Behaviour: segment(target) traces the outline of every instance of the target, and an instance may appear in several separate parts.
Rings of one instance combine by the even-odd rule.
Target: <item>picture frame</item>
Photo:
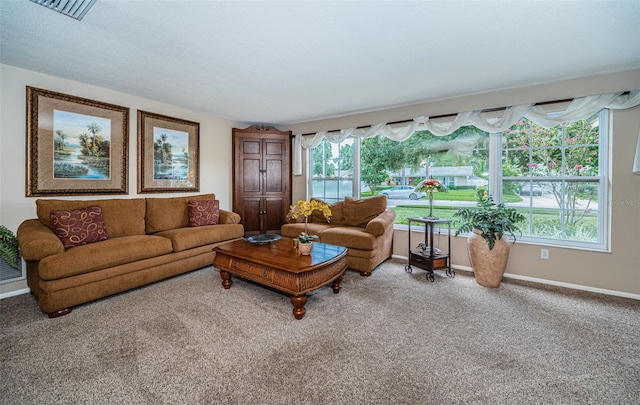
[[[129,108],[34,87],[26,86],[27,119],[26,126],[27,145],[26,168],[26,197],[104,194],[128,194],[128,162]]]
[[[138,193],[195,192],[199,192],[199,123],[145,111],[138,110]]]

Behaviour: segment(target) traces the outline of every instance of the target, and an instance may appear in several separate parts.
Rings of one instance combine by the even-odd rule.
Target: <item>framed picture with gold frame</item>
[[[199,192],[199,123],[139,110],[138,111],[138,193],[189,192]]]
[[[53,196],[99,194],[128,194],[128,168],[127,164],[128,148],[129,108],[28,86],[27,87],[27,137],[26,196]]]

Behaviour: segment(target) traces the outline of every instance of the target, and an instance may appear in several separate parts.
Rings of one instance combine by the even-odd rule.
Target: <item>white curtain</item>
[[[632,172],[635,174],[640,175],[640,130],[638,134],[638,139],[636,148],[635,157],[633,165]]]
[[[604,108],[615,109],[625,109],[640,105],[640,88],[625,94],[621,92],[591,96],[574,99],[563,112],[546,113],[542,107],[531,104],[526,104],[507,107],[500,117],[495,117],[495,113],[490,113],[479,111],[470,111],[457,114],[451,123],[441,123],[432,121],[426,116],[420,116],[405,124],[393,127],[385,123],[374,124],[367,128],[352,128],[329,132],[324,131],[304,136],[298,133],[294,138],[293,169],[293,175],[302,175],[302,148],[311,149],[316,147],[325,139],[335,143],[341,142],[348,137],[366,138],[381,135],[396,141],[402,141],[410,137],[415,131],[426,130],[437,136],[449,135],[464,125],[473,125],[482,130],[491,133],[501,132],[511,127],[517,121],[524,117],[543,127],[552,127],[565,122],[589,118]],[[634,165],[634,172],[640,172],[640,134]]]

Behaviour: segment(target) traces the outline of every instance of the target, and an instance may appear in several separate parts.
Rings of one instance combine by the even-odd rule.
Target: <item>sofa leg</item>
[[[364,277],[367,277],[371,275],[371,272],[364,271],[360,271],[360,275]]]
[[[71,308],[64,308],[66,309],[59,310],[48,314],[49,318],[55,318],[69,314],[72,310]]]

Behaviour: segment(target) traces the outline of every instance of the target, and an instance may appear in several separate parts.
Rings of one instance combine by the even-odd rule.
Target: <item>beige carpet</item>
[[[2,353],[0,404],[470,404],[634,404],[640,397],[640,302],[631,300],[518,282],[504,282],[499,289],[487,289],[476,284],[472,277],[461,274],[449,279],[437,271],[435,283],[428,282],[422,269],[406,274],[400,261],[386,261],[367,279],[348,271],[337,296],[328,286],[314,292],[307,301],[307,314],[301,322],[294,319],[289,297],[236,279],[230,290],[222,289],[217,269],[207,268],[79,307],[67,316],[49,320],[29,294],[0,300],[0,349]]]

